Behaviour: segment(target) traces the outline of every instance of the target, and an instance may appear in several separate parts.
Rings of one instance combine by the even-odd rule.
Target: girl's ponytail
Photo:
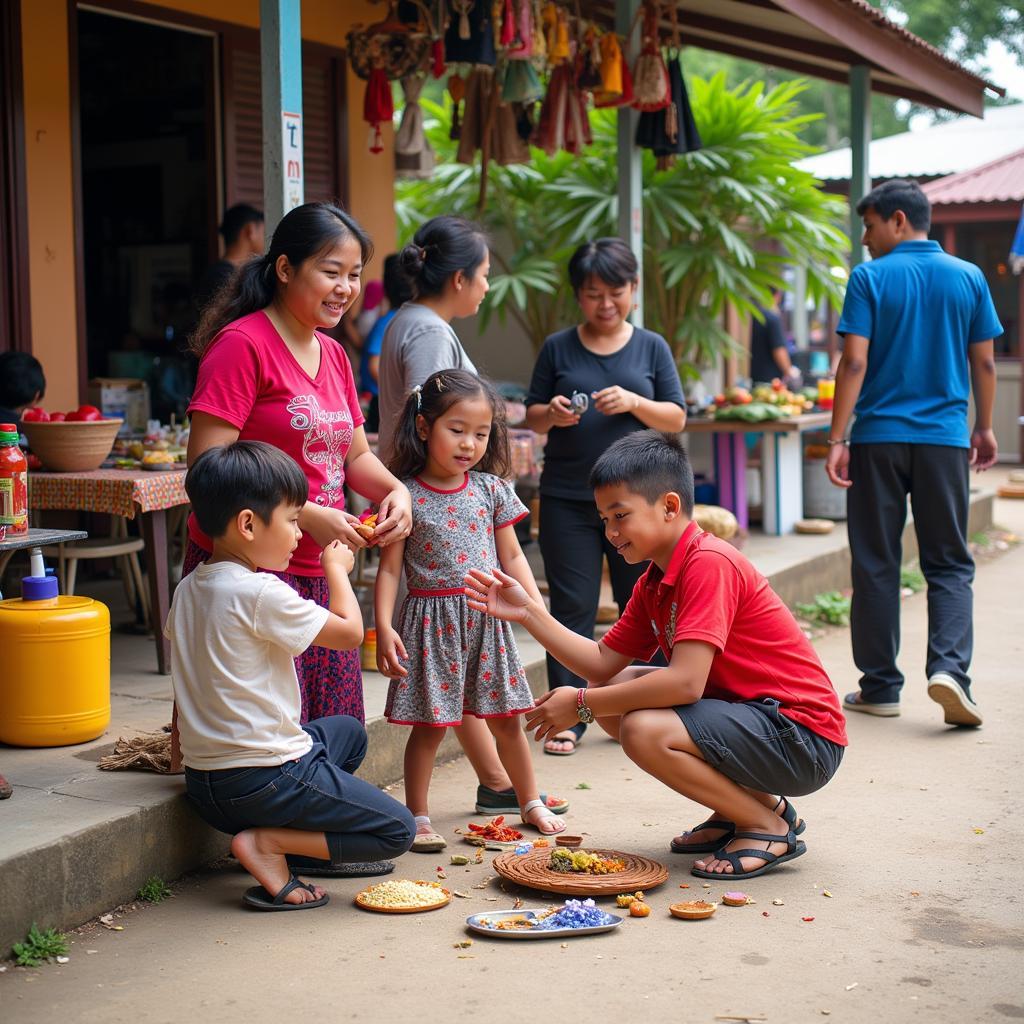
[[[427,452],[426,443],[419,435],[416,421],[422,405],[422,387],[418,385],[409,393],[397,422],[392,445],[393,454],[388,464],[389,470],[400,480],[407,479],[421,473],[427,464]]]

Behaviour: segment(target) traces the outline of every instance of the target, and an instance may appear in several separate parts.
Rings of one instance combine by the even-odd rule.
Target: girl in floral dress
[[[417,835],[412,850],[431,853],[447,845],[430,824],[427,796],[436,753],[447,727],[460,725],[465,714],[486,720],[497,745],[498,755],[512,782],[524,821],[546,836],[564,830],[564,824],[539,799],[528,742],[519,717],[534,705],[510,626],[496,619],[470,611],[463,593],[463,578],[470,569],[500,566],[540,600],[537,586],[512,526],[528,514],[507,479],[510,461],[508,439],[500,400],[488,382],[465,370],[445,370],[433,374],[407,398],[395,438],[391,472],[407,485],[412,495],[413,527],[410,538],[383,548],[376,586],[377,668],[391,680],[385,713],[391,723],[411,726],[404,766],[407,805],[416,817]],[[395,629],[390,626],[403,565],[409,589]]]

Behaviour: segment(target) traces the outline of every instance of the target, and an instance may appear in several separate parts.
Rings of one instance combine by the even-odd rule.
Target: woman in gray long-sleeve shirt
[[[379,368],[379,451],[382,462],[389,464],[397,420],[410,392],[437,371],[457,368],[477,372],[451,325],[451,320],[475,316],[488,289],[490,258],[486,237],[478,225],[454,216],[440,216],[425,223],[400,255],[402,268],[412,284],[415,298],[403,305],[388,326],[382,344]],[[492,736],[483,721],[468,715],[454,731],[478,777],[477,812],[497,814],[518,811],[517,801],[507,774],[498,759]],[[563,813],[569,804],[541,793],[541,798],[554,813]]]

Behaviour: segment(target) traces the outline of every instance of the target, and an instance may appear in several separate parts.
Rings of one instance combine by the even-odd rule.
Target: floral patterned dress
[[[470,569],[493,570],[498,564],[494,531],[512,526],[529,514],[509,482],[489,474],[469,472],[462,486],[450,491],[437,490],[416,478],[404,481],[412,494],[413,530],[405,545],[404,565],[409,592],[400,612],[398,629],[409,655],[408,675],[390,683],[385,715],[392,724],[443,726],[461,725],[465,713],[480,718],[515,716],[534,706],[515,642],[511,624],[470,609],[463,591],[463,578]]]

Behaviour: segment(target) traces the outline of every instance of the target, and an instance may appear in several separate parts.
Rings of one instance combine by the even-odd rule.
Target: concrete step
[[[156,674],[151,638],[115,632],[112,657],[112,723],[103,738],[73,747],[30,750],[0,746],[0,771],[14,787],[13,798],[0,802],[0,958],[36,922],[41,926],[72,927],[131,898],[146,879],[155,874],[168,881],[211,861],[227,851],[227,838],[207,828],[185,803],[181,779],[144,772],[97,772],[95,765],[102,755],[111,751],[117,738],[158,730],[171,719],[170,679]],[[770,537],[754,534],[744,540],[743,550],[789,604],[810,599],[817,593],[849,587],[849,556],[844,523],[828,536]],[[370,752],[359,774],[382,787],[401,778],[406,730],[390,726],[382,717],[387,681],[376,673],[364,674]],[[519,635],[520,652],[534,695],[546,690],[546,670],[542,649],[531,637]],[[992,524],[993,500],[991,492],[972,495],[970,533],[977,533]],[[123,600],[117,583],[90,585],[88,592],[114,607]],[[442,761],[460,756],[457,742],[449,733],[440,748]],[[917,551],[910,525],[903,537],[907,560]],[[467,815],[472,810],[472,793],[466,793]],[[530,546],[531,561],[538,560],[535,544]]]

